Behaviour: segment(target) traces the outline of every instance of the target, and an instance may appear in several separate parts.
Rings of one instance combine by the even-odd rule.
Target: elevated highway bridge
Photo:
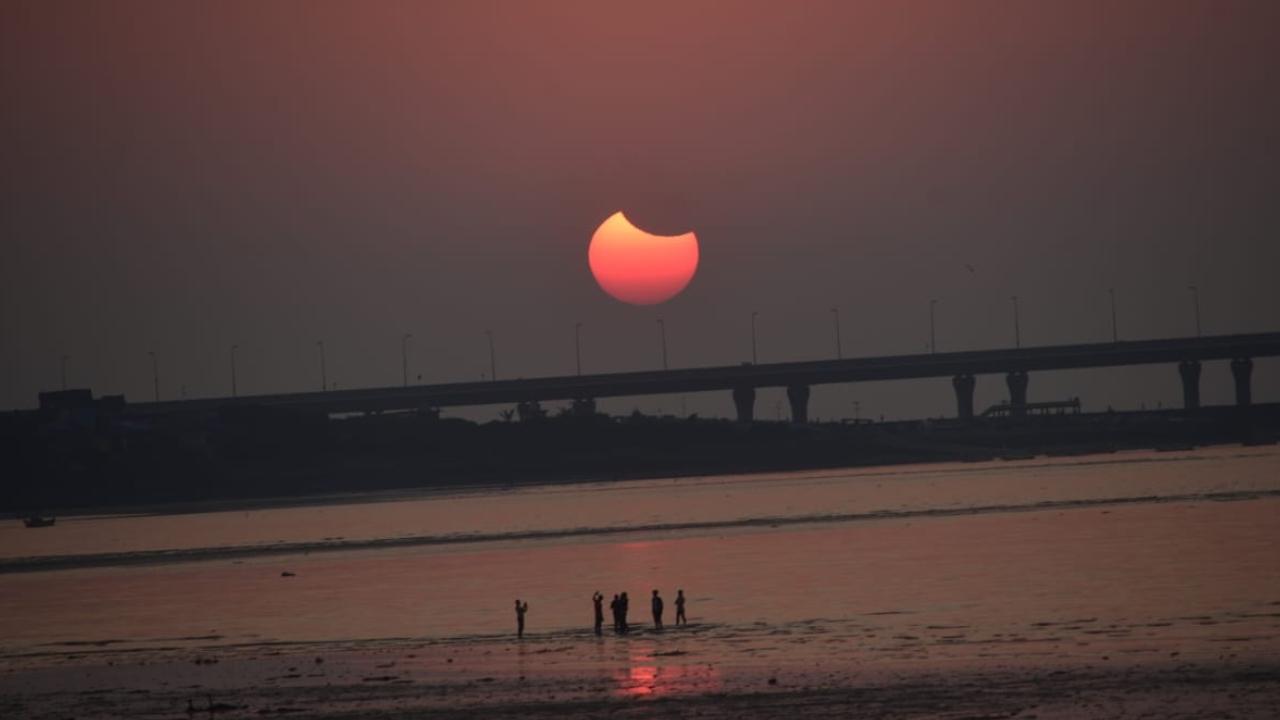
[[[958,418],[973,418],[973,393],[977,375],[1004,374],[1013,415],[1025,410],[1029,373],[1037,371],[1161,364],[1176,364],[1181,381],[1185,408],[1199,407],[1199,380],[1203,361],[1227,360],[1234,379],[1237,405],[1249,405],[1251,397],[1252,358],[1280,356],[1280,332],[1228,335],[842,359],[565,376],[198,399],[129,404],[126,412],[146,415],[214,411],[230,407],[273,407],[328,414],[369,413],[412,409],[501,404],[514,404],[522,409],[535,408],[540,401],[571,400],[579,408],[593,408],[596,398],[718,391],[731,391],[739,420],[752,421],[757,388],[786,387],[794,422],[807,422],[810,386],[821,384],[950,377],[955,391]]]

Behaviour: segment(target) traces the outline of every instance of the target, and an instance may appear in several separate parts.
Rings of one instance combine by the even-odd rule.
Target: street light
[[[484,330],[488,340],[490,360],[490,376],[492,381],[496,381],[496,359],[493,334],[491,330]]]
[[[756,320],[759,313],[756,311],[752,311],[751,316],[751,336],[752,364],[758,364],[757,345],[757,341]]]
[[[1011,299],[1013,307],[1013,313],[1015,337],[1015,348],[1020,348],[1020,333],[1019,310],[1019,299],[1017,295],[1012,295]]]
[[[664,318],[658,317],[657,322],[660,330],[662,357],[662,365],[664,370],[668,370],[668,362],[667,347]]]
[[[1201,336],[1201,319],[1198,287],[1194,285],[1191,285],[1187,287],[1192,292],[1194,306],[1196,333],[1197,338]]]
[[[319,352],[321,375],[322,382],[321,387],[322,392],[327,390],[328,386],[327,379],[327,374],[325,348],[324,341],[319,339],[316,343]]]
[[[1117,318],[1116,301],[1115,288],[1109,288],[1110,305],[1113,335],[1113,343],[1118,341],[1118,331]]]
[[[929,346],[931,354],[936,352],[935,325],[935,307],[938,301],[935,299],[930,299],[929,304],[930,338]]]
[[[231,383],[231,394],[233,398],[237,396],[237,383],[236,360],[236,353],[238,349],[238,345],[232,344],[230,351]]]
[[[835,340],[836,355],[837,359],[842,359],[842,344],[841,339],[839,309],[838,307],[832,307],[830,310],[833,315],[834,334]]]
[[[153,373],[153,382],[154,398],[155,402],[159,402],[160,398],[158,379],[158,362],[156,354],[154,351],[147,351],[152,363]]]
[[[580,322],[576,322],[574,328],[575,350],[576,374],[580,376],[582,374],[580,346],[580,331],[583,324]]]
[[[402,378],[403,384],[406,388],[408,384],[407,361],[407,352],[408,342],[412,337],[412,333],[407,333],[402,336]]]

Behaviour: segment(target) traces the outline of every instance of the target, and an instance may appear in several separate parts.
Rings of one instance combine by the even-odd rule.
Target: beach
[[[0,598],[0,715],[7,717],[185,717],[188,709],[221,717],[791,717],[1275,717],[1280,706],[1280,527],[1280,448],[1223,446],[1175,453],[1121,453],[1085,457],[547,487],[296,508],[69,519],[62,537],[5,528],[0,554],[6,590]],[[632,634],[591,633],[591,592],[630,593]],[[646,599],[656,587],[667,601],[666,630],[653,630]],[[516,640],[512,599],[530,602],[526,637]],[[673,628],[676,589],[688,595],[690,625]]]

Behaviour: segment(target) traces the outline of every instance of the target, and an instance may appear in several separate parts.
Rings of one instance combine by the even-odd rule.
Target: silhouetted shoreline
[[[663,417],[554,417],[531,422],[475,423],[414,412],[335,419],[268,409],[146,420],[104,411],[12,412],[0,418],[7,460],[0,512],[174,512],[374,500],[410,493],[482,491],[531,485],[925,463],[1081,455],[1128,449],[1178,449],[1226,443],[1269,444],[1280,438],[1280,403],[1248,407],[1207,407],[1192,411],[1115,412],[1011,418],[800,424]]]

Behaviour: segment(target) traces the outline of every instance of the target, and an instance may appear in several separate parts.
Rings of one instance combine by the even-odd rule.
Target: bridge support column
[[[1010,414],[1016,416],[1022,416],[1026,414],[1027,390],[1029,380],[1027,371],[1018,370],[1009,372],[1006,376],[1006,382],[1010,396]]]
[[[1184,402],[1184,409],[1193,410],[1200,407],[1200,400],[1199,383],[1201,372],[1201,363],[1197,361],[1181,361],[1178,367],[1181,378]]]
[[[753,421],[754,417],[754,405],[756,392],[754,387],[743,386],[745,387],[737,387],[733,389],[733,399],[737,413],[737,418],[739,422],[749,423]]]
[[[793,423],[803,424],[808,422],[808,412],[807,407],[810,394],[810,387],[807,385],[791,385],[787,387],[787,396],[790,403],[791,413],[791,418]]]
[[[953,377],[952,382],[956,397],[958,417],[963,420],[973,419],[974,414],[973,398],[976,381],[972,374],[960,374]]]
[[[1254,362],[1249,358],[1237,358],[1232,360],[1230,366],[1235,382],[1235,388],[1236,404],[1242,407],[1251,405],[1251,374]]]

